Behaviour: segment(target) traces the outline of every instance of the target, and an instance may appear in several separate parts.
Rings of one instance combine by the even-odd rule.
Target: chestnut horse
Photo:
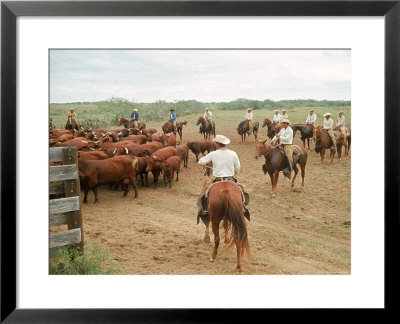
[[[315,151],[320,154],[321,158],[321,163],[323,164],[324,163],[325,151],[326,149],[330,149],[330,154],[331,162],[332,164],[334,157],[335,153],[339,148],[338,155],[339,161],[341,158],[341,148],[344,144],[344,134],[340,132],[339,133],[339,138],[336,138],[337,146],[338,147],[334,147],[331,139],[328,133],[324,131],[322,127],[318,126],[314,128],[313,136],[316,140],[315,145]]]
[[[301,137],[301,141],[303,142],[303,146],[305,149],[305,141],[307,138],[308,150],[309,152],[310,150],[310,139],[314,138],[313,137],[313,132],[314,128],[313,125],[309,124],[292,124],[291,127],[293,130],[293,136],[294,138],[296,133],[299,129]]]
[[[280,126],[278,131],[276,127],[276,126],[280,124],[273,124],[270,119],[266,118],[265,118],[262,125],[263,129],[266,125],[267,127],[267,136],[271,139],[280,131],[281,127]]]
[[[215,246],[210,260],[211,262],[215,261],[220,241],[219,230],[221,220],[225,233],[225,237],[224,242],[230,246],[231,248],[235,243],[237,251],[237,270],[241,271],[243,254],[245,250],[249,254],[250,252],[246,225],[242,208],[242,194],[238,185],[232,181],[223,181],[213,184],[209,190],[208,199],[208,205],[209,217],[203,218],[202,219],[206,226],[206,230],[205,241],[209,241],[208,226],[211,221]],[[229,237],[229,231],[231,235]]]
[[[162,127],[162,129],[164,134],[171,133],[171,132],[175,134],[176,136],[176,134],[174,131],[173,125],[170,121],[166,121]],[[179,122],[177,120],[176,124],[176,128],[181,140],[182,140],[183,132],[183,126],[187,124],[187,121]]]
[[[215,131],[215,124],[212,120],[212,122],[210,122],[206,120],[201,116],[199,116],[198,121],[197,119],[196,125],[202,124],[200,126],[200,133],[203,133],[204,135],[204,139],[210,138],[212,133],[213,134],[215,138],[216,134]]]
[[[249,137],[250,135],[250,129],[249,122],[246,120],[240,122],[237,128],[238,134],[241,135],[242,142],[244,142],[246,137],[246,133]],[[255,140],[257,140],[258,129],[259,127],[259,123],[255,121],[253,121],[253,133],[255,137]]]
[[[272,197],[276,197],[276,190],[279,174],[285,167],[285,162],[284,153],[278,148],[271,148],[267,141],[268,139],[262,141],[258,141],[254,157],[256,159],[264,154],[265,159],[265,163],[262,167],[264,174],[268,173],[271,179],[272,191]],[[296,177],[299,171],[297,164],[299,164],[301,169],[302,181],[302,187],[304,187],[305,169],[306,164],[308,155],[305,149],[297,145],[293,145],[293,162],[292,166],[295,173],[293,178],[291,182],[291,186],[293,189]]]
[[[79,125],[77,121],[70,117],[68,117],[68,119],[66,123],[65,128],[67,130],[79,130]]]
[[[118,126],[122,125],[123,123],[125,128],[134,128],[133,121],[131,121],[125,118],[121,117],[120,117],[118,122],[117,125]],[[138,129],[141,130],[146,128],[146,123],[141,121],[139,121],[137,122],[138,126]]]

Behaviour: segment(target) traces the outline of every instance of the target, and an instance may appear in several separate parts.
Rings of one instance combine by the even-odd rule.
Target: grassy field
[[[247,108],[251,103],[241,105],[242,109],[234,109],[227,103],[206,104],[194,101],[190,102],[167,103],[163,102],[151,104],[134,104],[122,100],[94,103],[60,104],[50,104],[50,117],[55,128],[64,128],[70,108],[74,108],[79,121],[91,127],[108,128],[116,127],[119,117],[129,118],[134,106],[138,109],[140,120],[147,122],[161,122],[168,120],[170,107],[176,107],[177,116],[178,120],[186,120],[190,123],[195,123],[199,115],[204,113],[205,107],[210,107],[215,122],[220,125],[231,125],[243,119]],[[332,117],[335,122],[339,111],[343,110],[348,126],[351,122],[350,105],[341,105],[340,102],[336,105],[319,102],[319,106],[315,102],[311,105],[307,106],[307,102],[295,106],[296,102],[288,104],[286,109],[289,116],[290,121],[294,123],[304,123],[307,117],[309,107],[314,108],[317,115],[317,123],[322,125],[323,114],[327,112],[332,113]],[[258,108],[253,110],[254,120],[261,124],[264,118],[273,118],[274,110],[274,106],[270,106],[265,108]],[[283,108],[277,108],[281,112]],[[281,104],[278,106],[285,106]]]

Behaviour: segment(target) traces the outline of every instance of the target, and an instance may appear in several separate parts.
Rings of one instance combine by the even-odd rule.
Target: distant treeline
[[[169,102],[160,100],[153,103],[140,103],[132,102],[126,99],[117,97],[112,97],[111,99],[98,102],[79,102],[64,104],[50,104],[50,117],[55,125],[59,127],[65,125],[66,116],[70,108],[74,108],[77,113],[79,120],[91,127],[103,127],[107,125],[116,125],[120,116],[129,117],[133,109],[138,109],[141,120],[147,120],[160,121],[165,120],[171,108],[174,108],[178,116],[204,113],[205,107],[210,107],[211,110],[215,109],[222,110],[244,110],[248,108],[255,110],[262,109],[273,110],[277,109],[281,110],[284,108],[289,111],[294,108],[329,107],[351,106],[351,101],[339,101],[321,100],[321,101],[310,99],[304,100],[300,99],[275,101],[267,99],[262,101],[245,99],[241,98],[230,102],[215,102],[205,103],[194,100],[190,100]]]

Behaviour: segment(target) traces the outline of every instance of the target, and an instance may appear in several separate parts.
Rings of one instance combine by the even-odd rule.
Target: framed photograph
[[[1,6],[2,44],[1,154],[2,158],[1,269],[1,320],[8,322],[167,321],[225,321],[241,310],[263,311],[273,308],[394,308],[394,301],[389,297],[399,285],[392,264],[399,232],[398,183],[399,68],[400,10],[399,1],[210,1],[34,2],[4,1]],[[213,309],[211,316],[203,309]]]

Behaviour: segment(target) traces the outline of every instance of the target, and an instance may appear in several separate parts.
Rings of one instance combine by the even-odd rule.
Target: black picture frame
[[[366,134],[366,141],[369,136],[384,136],[385,154],[385,204],[385,310],[395,310],[397,305],[395,296],[399,287],[399,277],[393,263],[398,257],[398,241],[400,224],[399,163],[400,152],[398,127],[400,126],[400,64],[400,0],[390,1],[318,1],[127,1],[123,2],[101,1],[82,2],[70,1],[28,1],[5,1],[1,3],[1,322],[12,323],[74,323],[99,322],[103,323],[152,322],[223,322],[237,319],[251,311],[250,317],[255,319],[258,315],[263,316],[263,310],[216,309],[212,313],[191,309],[20,309],[16,308],[16,171],[16,116],[16,43],[17,39],[16,20],[18,16],[385,16],[385,124],[385,133]],[[381,176],[383,170],[374,170],[371,165],[371,173],[366,176]],[[373,159],[368,151],[366,159]]]

